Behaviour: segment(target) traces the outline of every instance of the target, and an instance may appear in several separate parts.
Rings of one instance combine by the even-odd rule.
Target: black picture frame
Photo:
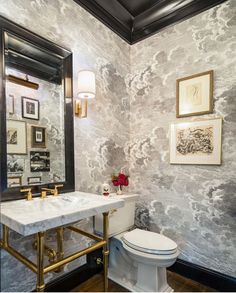
[[[31,151],[30,154],[30,170],[32,173],[35,172],[50,172],[50,152],[46,151]]]
[[[47,146],[47,140],[46,131],[46,127],[38,126],[33,126],[35,125],[31,126],[31,147],[34,148],[46,148]],[[39,139],[38,135],[41,134],[41,139]]]
[[[39,120],[40,118],[40,104],[39,100],[38,100],[31,98],[23,96],[21,97],[22,109],[22,118],[34,120]],[[27,109],[27,99],[29,101],[28,104],[31,104],[32,106],[32,110],[31,109]],[[35,113],[29,113],[29,111],[32,111]],[[36,118],[32,118],[32,117],[34,114]],[[25,102],[26,100],[26,108],[25,105],[24,100]]]
[[[64,121],[65,153],[65,180],[57,183],[63,184],[63,188],[59,189],[62,193],[67,192],[71,192],[75,190],[74,167],[74,133],[73,110],[73,99],[72,95],[73,91],[72,84],[73,77],[72,66],[72,55],[71,51],[60,46],[36,34],[13,22],[1,16],[0,17],[0,133],[1,137],[0,144],[0,189],[1,201],[23,199],[24,195],[20,193],[20,187],[8,188],[7,185],[7,155],[6,132],[6,97],[5,86],[6,82],[5,65],[6,59],[4,54],[6,47],[5,37],[10,34],[28,42],[40,48],[44,51],[54,55],[60,62],[59,66],[60,72],[55,78],[55,82],[59,82],[63,83],[64,89]],[[34,195],[39,196],[42,187],[51,187],[55,184],[53,182],[39,185],[30,186]],[[24,71],[28,74],[32,74],[32,68],[27,66],[23,61],[18,69],[20,69],[24,66]],[[47,80],[51,76],[46,72],[40,71],[40,78]],[[38,68],[35,68],[35,73]],[[71,131],[65,131],[69,129]]]

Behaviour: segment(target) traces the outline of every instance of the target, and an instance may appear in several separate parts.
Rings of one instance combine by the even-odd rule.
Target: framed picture
[[[31,126],[31,144],[32,148],[46,148],[46,128],[44,127],[35,126]]]
[[[24,121],[14,120],[7,120],[7,153],[10,154],[25,154],[27,153],[27,149],[26,124]]]
[[[11,94],[9,94],[7,98],[7,108],[8,114],[13,115],[15,112],[15,96]]]
[[[217,118],[213,119],[198,121],[186,122],[174,124],[171,124],[170,129],[170,164],[188,164],[217,165],[221,164],[222,123],[222,118]]]
[[[25,161],[24,159],[16,158],[13,157],[8,155],[7,158],[7,172],[10,173],[23,173],[24,169]]]
[[[38,100],[26,97],[22,97],[22,117],[24,118],[36,120],[39,120],[39,107],[40,105]]]
[[[176,82],[176,117],[182,117],[212,113],[213,111],[213,70],[208,71],[179,79]]]
[[[50,170],[50,152],[36,151],[31,151],[30,154],[30,160],[31,172],[49,172]]]
[[[29,185],[36,185],[41,184],[41,177],[40,176],[36,176],[34,177],[29,177],[27,178],[28,184]]]
[[[8,177],[8,186],[9,188],[14,187],[18,187],[22,185],[22,177],[20,176],[11,176],[13,177]]]

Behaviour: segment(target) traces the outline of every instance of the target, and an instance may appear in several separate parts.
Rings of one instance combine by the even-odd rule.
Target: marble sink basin
[[[114,197],[110,198],[94,194],[79,192],[73,192],[69,193],[61,194],[57,197],[49,196],[45,199],[36,198],[31,201],[21,200],[1,203],[1,223],[4,224],[13,230],[24,236],[31,235],[41,231],[45,231],[54,228],[69,224],[74,223],[84,218],[90,217],[105,212],[125,206],[124,205],[124,200],[120,199]]]

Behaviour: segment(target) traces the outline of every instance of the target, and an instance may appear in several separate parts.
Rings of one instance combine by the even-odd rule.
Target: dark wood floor
[[[216,291],[212,289],[201,284],[181,276],[175,273],[167,271],[168,284],[177,292],[213,292]],[[72,292],[102,292],[103,290],[103,275],[101,274],[97,274],[91,278],[74,289]],[[109,292],[128,292],[128,291],[119,285],[109,280]]]

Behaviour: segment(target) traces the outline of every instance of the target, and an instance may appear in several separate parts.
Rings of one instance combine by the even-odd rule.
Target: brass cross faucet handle
[[[27,188],[29,189],[21,189],[20,192],[23,192],[21,193],[26,192],[27,192],[26,196],[26,200],[28,201],[34,199],[32,197],[32,193],[31,188]]]
[[[63,186],[63,184],[59,185],[55,185],[54,188],[50,189],[51,188],[42,188],[43,191],[48,191],[54,196],[55,196],[59,195],[58,188],[64,187]]]

